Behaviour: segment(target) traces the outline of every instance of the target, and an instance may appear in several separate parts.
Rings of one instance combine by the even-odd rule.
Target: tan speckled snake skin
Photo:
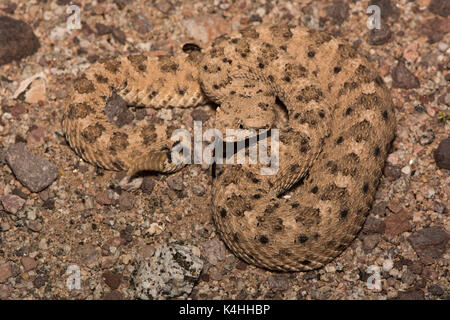
[[[393,138],[395,122],[393,106],[387,87],[368,61],[345,42],[318,31],[284,25],[251,27],[232,34],[219,37],[203,50],[195,46],[174,56],[150,57],[140,55],[104,59],[94,64],[75,81],[63,122],[65,133],[72,148],[87,161],[107,169],[134,172],[145,170],[171,172],[181,168],[172,163],[167,151],[171,147],[166,126],[141,121],[132,129],[125,131],[109,123],[104,111],[105,103],[114,91],[130,105],[143,105],[154,108],[194,106],[212,101],[220,105],[216,113],[216,128],[279,128],[279,172],[275,175],[260,175],[261,165],[217,165],[213,188],[214,219],[222,239],[237,256],[254,265],[280,271],[312,270],[328,263],[346,248],[360,229],[373,201],[390,143]]]

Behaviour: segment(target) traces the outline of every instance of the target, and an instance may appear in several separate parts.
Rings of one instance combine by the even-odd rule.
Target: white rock
[[[383,269],[385,272],[389,272],[393,268],[394,264],[392,260],[390,259],[388,259],[383,262]]]

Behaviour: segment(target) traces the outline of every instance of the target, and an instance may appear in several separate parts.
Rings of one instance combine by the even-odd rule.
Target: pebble
[[[38,289],[45,285],[46,281],[47,283],[47,278],[42,276],[37,276],[33,281],[33,285]]]
[[[192,187],[192,191],[195,195],[200,196],[204,195],[205,193],[205,188],[201,185],[195,185],[193,186]]]
[[[349,14],[349,7],[348,3],[347,3],[342,0],[334,0],[332,4],[329,6],[325,8],[328,17],[332,18],[332,23],[335,24],[339,25],[343,23],[348,18]]]
[[[383,268],[383,271],[388,272],[392,270],[394,265],[394,263],[392,259],[388,259],[384,260],[382,268]]]
[[[182,176],[176,175],[178,176],[171,176],[167,179],[167,183],[170,188],[176,191],[182,191],[183,189],[183,180]]]
[[[402,173],[408,176],[411,174],[411,170],[412,171],[410,166],[409,165],[404,167],[401,170]]]
[[[148,176],[144,176],[141,187],[142,192],[146,194],[151,194],[154,188],[155,184],[154,180],[152,177]]]
[[[289,281],[286,275],[274,274],[276,275],[270,275],[267,279],[267,283],[270,289],[275,292],[279,291],[280,292],[285,291],[290,288],[289,283]]]
[[[439,168],[450,170],[450,138],[445,138],[447,139],[442,140],[439,145],[437,149],[434,152],[434,157],[436,164]]]
[[[446,43],[442,42],[441,41],[438,45],[438,49],[442,52],[446,52],[447,48],[448,50],[448,45]]]
[[[132,279],[135,286],[135,296],[140,299],[160,299],[179,298],[184,299],[188,297],[203,268],[203,263],[199,256],[194,255],[194,251],[192,247],[179,245],[174,243],[158,246],[151,258],[138,264],[136,276]]]
[[[7,194],[9,195],[4,195],[2,198],[2,203],[3,207],[6,211],[10,213],[15,214],[22,208],[25,203],[25,200],[20,197],[16,195],[15,195]]]
[[[218,239],[219,238],[214,238],[203,243],[202,247],[203,251],[204,254],[208,261],[211,265],[216,265],[219,261],[223,261],[225,258],[226,251],[223,242]]]
[[[119,198],[119,207],[121,211],[131,210],[133,208],[135,200],[133,195],[131,193],[127,192],[122,192]]]
[[[238,260],[238,262],[236,264],[236,269],[243,271],[247,269],[248,264],[242,260]]]
[[[89,267],[91,267],[95,265],[99,261],[100,255],[98,251],[94,246],[90,245],[85,245],[83,246],[82,246],[78,253],[80,257],[80,263]]]
[[[423,265],[418,261],[414,261],[411,265],[408,266],[408,270],[409,270],[413,273],[419,275],[422,273],[423,269]]]
[[[374,249],[377,245],[381,239],[381,236],[378,234],[370,234],[372,235],[368,235],[364,236],[363,241],[363,249],[366,251],[370,251]]]
[[[393,81],[392,86],[395,88],[411,89],[420,87],[420,83],[417,77],[412,73],[408,70],[403,60],[399,60],[397,65],[392,71],[392,77]]]
[[[101,298],[104,300],[123,300],[123,297],[121,293],[115,290],[112,291],[107,293]]]
[[[218,36],[222,34],[226,33],[230,31],[230,24],[229,20],[225,20],[222,16],[215,14],[211,15],[200,15],[196,17],[191,19],[187,19],[181,22],[186,29],[188,36],[198,41],[205,43],[207,43]]]
[[[27,226],[31,231],[36,232],[40,232],[42,230],[43,226],[40,222],[34,221],[28,221]]]
[[[441,227],[427,227],[413,233],[407,239],[414,249],[418,255],[422,257],[426,257],[435,259],[439,258],[443,255],[447,248],[449,236],[445,230]]]
[[[428,292],[436,296],[442,296],[444,293],[444,289],[438,285],[432,284],[434,285],[430,285],[428,289]]]
[[[0,300],[5,300],[9,297],[11,289],[11,286],[6,284],[2,284],[4,285],[0,285]]]
[[[450,4],[448,0],[431,0],[429,5],[428,8],[432,13],[439,15],[445,18],[449,16],[447,15],[450,15]]]
[[[6,161],[18,180],[31,191],[36,193],[41,191],[50,185],[55,180],[58,178],[59,174],[58,168],[52,163],[46,159],[33,154],[24,143],[16,143],[9,148],[6,155]]]
[[[373,217],[369,216],[366,220],[362,231],[367,234],[383,234],[385,231],[386,226],[384,222],[383,221]]]
[[[401,170],[398,166],[387,163],[384,169],[384,174],[390,181],[394,181],[401,177]]]
[[[117,289],[120,285],[122,279],[122,275],[117,273],[110,272],[106,272],[102,274],[106,284],[113,290]]]
[[[9,63],[14,60],[18,61],[27,56],[33,55],[39,48],[40,44],[31,27],[23,21],[0,15],[0,66]]]
[[[143,179],[144,181],[143,177],[135,177],[131,178],[126,175],[122,178],[117,178],[120,179],[120,180],[118,184],[121,189],[127,191],[132,192],[137,190],[142,187]]]
[[[107,115],[108,120],[120,128],[127,124],[131,124],[134,119],[134,115],[129,109],[125,100],[115,93],[112,93],[110,97],[106,102],[105,111],[106,117]]]
[[[0,267],[0,283],[3,283],[9,278],[13,275],[12,273],[11,266],[11,265],[8,261],[7,263],[1,264]]]
[[[0,231],[5,232],[9,230],[10,230],[10,225],[6,222],[2,222],[0,225]]]
[[[435,137],[434,133],[432,129],[433,128],[420,128],[421,130],[419,138],[419,143],[423,146],[427,145],[432,143]]]
[[[372,45],[381,45],[385,44],[391,39],[392,35],[392,33],[389,27],[386,23],[382,23],[379,30],[375,28],[370,31],[368,39],[368,43]]]
[[[393,237],[411,229],[410,221],[411,217],[410,214],[405,210],[403,209],[399,212],[391,215],[386,218],[385,221],[386,226],[385,235],[389,237]]]
[[[153,26],[147,19],[144,15],[140,14],[136,14],[132,16],[133,25],[132,23],[134,29],[139,33],[141,34],[145,34],[151,31],[153,27]]]
[[[434,201],[433,206],[433,210],[438,213],[441,214],[445,212],[446,212],[446,207],[444,203],[438,201]]]
[[[411,290],[403,291],[405,292],[400,291],[395,299],[396,300],[424,300],[425,298],[424,293],[422,290],[418,289],[409,289]]]
[[[21,260],[21,262],[24,268],[24,272],[27,272],[33,270],[37,267],[37,263],[36,262],[33,258],[29,257],[22,257]]]

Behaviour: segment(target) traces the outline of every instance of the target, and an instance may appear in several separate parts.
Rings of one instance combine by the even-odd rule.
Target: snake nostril
[[[280,112],[283,116],[283,120],[287,122],[289,121],[289,111],[287,107],[279,97],[277,95],[275,102],[275,103],[278,108]]]

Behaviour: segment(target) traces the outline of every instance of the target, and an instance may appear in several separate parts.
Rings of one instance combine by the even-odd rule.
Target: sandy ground
[[[137,276],[143,265],[165,260],[160,249],[171,242],[191,248],[188,254],[202,266],[201,274],[181,285],[178,291],[151,293],[156,298],[223,299],[450,299],[448,235],[449,229],[449,115],[450,23],[448,1],[371,1],[381,7],[383,27],[375,33],[366,26],[368,1],[225,1],[109,0],[85,1],[51,0],[15,1],[1,0],[0,15],[22,20],[30,26],[0,23],[0,37],[8,34],[8,45],[0,44],[0,239],[0,299],[133,299],[140,296]],[[347,40],[367,53],[392,91],[398,124],[396,135],[374,206],[361,233],[344,253],[323,269],[305,273],[276,273],[256,268],[237,259],[224,245],[216,233],[211,216],[210,198],[211,180],[210,168],[192,165],[173,175],[148,175],[129,182],[123,180],[125,174],[101,170],[81,160],[69,147],[63,136],[61,122],[67,90],[77,74],[104,55],[143,53],[151,55],[175,52],[186,42],[204,43],[225,32],[261,22],[288,22],[328,31]],[[204,128],[214,126],[214,110],[209,105],[191,110],[131,110],[118,120],[126,123],[143,118],[180,127],[192,128],[194,120],[202,120]],[[77,22],[66,11],[70,4],[79,5],[81,16],[81,29],[67,29],[67,20]],[[7,52],[13,52],[12,57],[33,54],[11,62]],[[438,164],[433,155],[440,144]],[[38,49],[29,28],[41,43]]]

